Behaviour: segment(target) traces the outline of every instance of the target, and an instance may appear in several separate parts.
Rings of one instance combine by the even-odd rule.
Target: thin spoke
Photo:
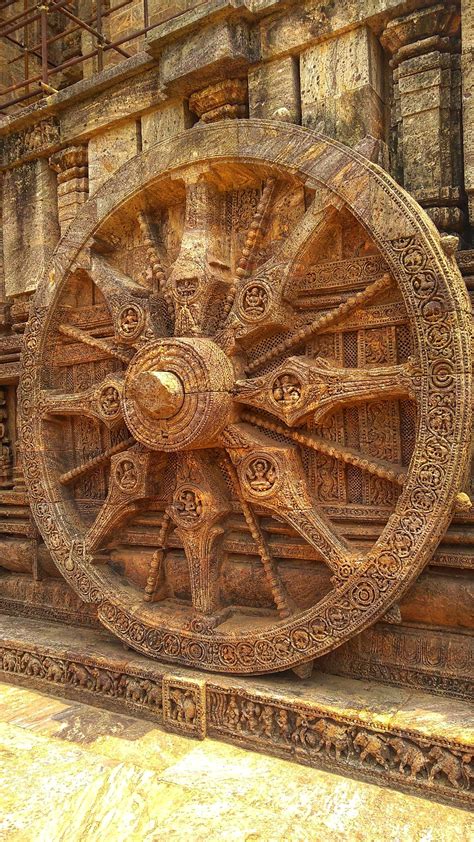
[[[158,251],[153,234],[151,223],[148,216],[143,210],[138,213],[138,220],[143,239],[144,244],[147,250],[147,255],[152,276],[153,282],[153,287],[152,292],[156,295],[162,288],[166,279],[166,275]]]
[[[160,529],[157,540],[157,547],[151,558],[145,589],[144,601],[148,602],[152,602],[156,593],[157,588],[164,575],[164,563],[167,540],[171,526],[171,519],[168,513],[164,512]]]
[[[81,477],[105,465],[113,456],[126,450],[135,443],[135,439],[131,437],[107,449],[97,456],[85,462],[73,469],[60,475],[59,481],[62,485],[66,485],[75,482]]]
[[[292,440],[313,450],[325,454],[345,463],[350,464],[379,477],[402,486],[406,482],[407,474],[402,467],[382,460],[374,461],[356,449],[348,448],[326,440],[314,434],[297,432],[288,428],[283,425],[263,419],[253,413],[244,412],[241,416],[243,420],[268,431],[281,434]]]
[[[271,553],[261,528],[259,520],[252,508],[243,495],[237,473],[230,459],[226,456],[223,460],[223,467],[228,473],[235,489],[249,530],[259,553],[266,578],[272,593],[273,598],[279,614],[283,620],[295,613],[296,606],[289,598],[278,571],[277,565]]]
[[[274,195],[276,180],[273,178],[268,178],[265,182],[262,193],[247,234],[244,247],[235,272],[236,278],[229,288],[219,327],[222,327],[228,317],[233,305],[239,282],[249,276],[257,244],[261,237],[272,203],[272,199]]]
[[[106,340],[94,337],[79,328],[68,325],[61,324],[58,329],[60,333],[79,342],[103,352],[108,356],[113,357],[126,364],[130,363],[131,356],[127,355],[113,347]]]
[[[362,291],[349,298],[337,307],[325,314],[319,316],[304,328],[300,329],[286,339],[276,345],[273,349],[258,357],[246,367],[246,372],[251,373],[280,356],[281,354],[299,346],[315,335],[319,330],[326,328],[346,317],[353,311],[383,291],[387,290],[391,286],[392,282],[390,275],[386,274],[369,285]]]

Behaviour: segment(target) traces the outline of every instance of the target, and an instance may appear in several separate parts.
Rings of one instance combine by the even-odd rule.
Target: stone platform
[[[464,810],[440,804],[320,770],[308,768],[208,739],[202,742],[163,731],[150,722],[50,696],[32,690],[0,683],[0,837],[7,842],[177,842],[190,839],[196,842],[335,842],[444,842],[455,839],[464,842],[469,839],[470,815]]]
[[[310,679],[301,680],[291,675],[245,678],[207,674],[154,662],[125,649],[103,631],[0,615],[0,679],[152,721],[181,736],[203,738],[207,736],[318,768],[406,790],[465,806],[472,804],[470,785],[474,747],[471,707],[465,702],[394,687],[314,672]]]

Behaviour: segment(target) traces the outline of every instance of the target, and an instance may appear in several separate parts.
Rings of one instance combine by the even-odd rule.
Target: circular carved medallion
[[[349,149],[299,127],[245,119],[194,128],[136,157],[111,178],[83,208],[60,243],[38,291],[25,335],[20,396],[24,466],[34,517],[57,566],[82,599],[97,602],[100,621],[126,644],[151,657],[210,670],[244,673],[271,672],[297,666],[330,651],[380,618],[413,582],[430,559],[449,522],[469,455],[470,393],[468,306],[462,280],[425,213],[383,172]],[[83,301],[105,301],[110,320],[104,324],[104,304],[76,308],[73,325],[68,323],[68,287],[88,286]],[[106,559],[112,545],[126,548],[122,572]],[[93,249],[96,241],[111,242],[106,258]],[[331,251],[335,241],[342,242],[344,259]],[[119,268],[133,264],[135,281]],[[345,520],[371,531],[344,529]],[[137,253],[150,263],[136,267]],[[347,539],[353,531],[365,540]]]

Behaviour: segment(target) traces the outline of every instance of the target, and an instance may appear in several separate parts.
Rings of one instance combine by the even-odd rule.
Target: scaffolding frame
[[[103,31],[103,20],[116,12],[132,4],[135,0],[121,0],[113,6],[104,9],[104,0],[95,0],[95,14],[87,20],[82,20],[75,12],[75,0],[41,0],[33,6],[29,6],[29,0],[23,0],[24,10],[0,23],[0,40],[5,39],[20,51],[18,55],[8,61],[8,65],[23,61],[23,79],[1,90],[0,113],[6,115],[13,106],[27,104],[29,100],[59,92],[50,81],[63,71],[97,57],[97,72],[102,72],[104,65],[104,53],[113,49],[122,59],[130,58],[131,54],[121,46],[144,35],[159,24],[149,24],[148,0],[142,0],[143,18],[143,26],[113,41],[106,38]],[[95,38],[96,44],[87,52],[57,64],[51,59],[51,46],[80,31],[86,32]],[[68,26],[59,33],[48,36],[48,16],[57,12],[66,19]],[[39,20],[40,40],[30,46],[28,42],[28,27]],[[7,9],[19,0],[5,0],[0,6],[0,15]],[[31,58],[38,62],[40,66],[36,73],[30,75]],[[23,91],[11,100],[10,94]]]

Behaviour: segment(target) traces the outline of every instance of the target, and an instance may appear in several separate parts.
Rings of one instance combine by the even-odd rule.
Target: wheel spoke
[[[171,517],[176,526],[176,533],[183,544],[188,564],[193,606],[197,613],[209,615],[215,613],[219,607],[218,578],[221,553],[221,539],[224,531],[222,521],[232,508],[221,472],[214,464],[210,455],[195,452],[182,455],[178,470],[177,483],[170,512]]]
[[[231,460],[227,456],[224,463],[225,469],[230,477],[233,485],[238,496],[244,517],[261,559],[267,581],[280,617],[284,619],[295,613],[296,606],[288,595],[279,574],[277,565],[271,553],[263,532],[258,518],[242,492],[237,472]]]
[[[337,575],[342,564],[356,559],[356,554],[346,540],[336,533],[330,521],[319,508],[309,490],[302,463],[296,448],[291,445],[278,442],[251,426],[239,423],[230,430],[228,440],[234,438],[234,446],[227,445],[228,453],[236,466],[243,495],[248,502],[261,505],[283,518],[314,547],[331,570]]]
[[[71,339],[96,349],[108,356],[115,358],[127,365],[131,359],[130,354],[121,351],[112,346],[108,340],[103,339],[93,336],[79,328],[64,324],[60,324],[58,328],[59,332]]]
[[[111,266],[102,256],[92,254],[91,261],[90,274],[95,284],[103,295],[111,314],[116,338],[121,343],[134,346],[143,339],[150,339],[159,334],[155,330],[151,316],[150,305],[150,290],[139,284],[116,268]]]
[[[289,429],[280,424],[268,421],[252,413],[243,413],[242,417],[244,421],[251,423],[267,431],[279,433],[308,448],[332,457],[345,463],[353,465],[376,476],[403,486],[407,478],[407,473],[401,466],[381,459],[375,460],[358,450],[342,446],[322,438],[312,433],[295,431]]]
[[[271,350],[253,360],[247,367],[247,373],[252,373],[262,366],[275,359],[284,353],[305,343],[323,328],[325,329],[347,317],[352,312],[391,286],[392,282],[390,275],[386,274],[369,285],[362,291],[352,296],[337,307],[324,314],[320,315],[307,326],[296,331],[286,339],[279,343]]]
[[[164,563],[167,539],[169,534],[171,523],[171,519],[168,513],[164,512],[160,529],[157,540],[157,548],[153,554],[150,563],[145,590],[144,601],[151,602],[158,598],[157,590],[160,585],[164,585]],[[161,592],[165,589],[160,587]]]
[[[74,483],[82,477],[99,468],[107,464],[114,455],[123,452],[133,445],[135,441],[133,437],[128,438],[105,450],[97,456],[81,464],[75,468],[60,475],[59,481],[62,485],[66,485]]]
[[[110,374],[99,383],[82,392],[76,393],[65,393],[43,390],[40,398],[39,405],[42,415],[64,415],[85,416],[103,422],[110,430],[123,420],[121,404],[121,398],[123,383],[122,377],[117,374]]]
[[[136,445],[125,452],[111,456],[111,463],[109,489],[107,497],[93,525],[86,536],[86,546],[88,551],[92,552],[104,545],[110,534],[141,509],[145,502],[157,494],[157,479],[162,471],[165,459],[164,455],[153,453],[145,453]]]
[[[219,200],[217,189],[208,180],[186,182],[186,200],[185,221],[179,254],[172,268],[166,287],[165,295],[174,308],[175,318],[175,336],[202,335],[205,331],[210,309],[217,299],[225,299],[232,286],[232,277],[230,265],[221,248],[222,240],[215,210]]]
[[[288,326],[293,316],[291,304],[294,275],[300,271],[296,259],[310,244],[313,248],[333,223],[335,215],[343,205],[340,199],[326,189],[320,189],[312,203],[292,232],[281,244],[269,260],[255,270],[250,276],[242,276],[228,321],[227,333],[231,332],[241,343],[249,344],[256,338],[263,338],[262,329],[266,335]]]
[[[279,418],[291,427],[310,418],[319,424],[328,413],[356,403],[372,400],[381,400],[415,398],[414,373],[412,363],[376,367],[368,369],[338,367],[323,358],[290,357],[274,371],[263,376],[237,382],[234,395],[238,402],[257,407]]]

